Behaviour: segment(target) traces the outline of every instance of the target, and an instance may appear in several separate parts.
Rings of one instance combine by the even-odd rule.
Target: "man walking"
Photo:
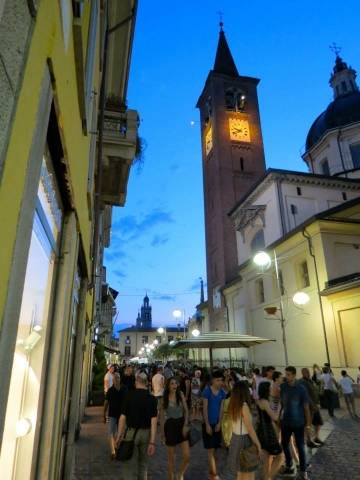
[[[323,421],[320,413],[319,404],[319,397],[317,388],[314,382],[310,376],[310,372],[308,368],[302,368],[302,378],[299,382],[306,390],[308,396],[310,412],[312,419],[312,424],[315,430],[315,436],[313,440],[311,438],[310,430],[306,431],[307,445],[310,448],[316,448],[324,444],[320,439],[320,431]]]
[[[353,383],[354,383],[353,379],[349,376],[345,370],[341,370],[341,378],[339,381],[342,391],[344,395],[346,406],[351,417],[356,418],[358,417],[355,408],[355,403],[353,389]]]
[[[286,462],[286,466],[284,474],[293,474],[294,470],[292,463],[292,458],[289,444],[292,433],[295,437],[295,441],[299,456],[300,464],[300,471],[297,478],[302,480],[309,479],[306,470],[306,461],[304,439],[304,434],[305,428],[310,431],[311,427],[311,417],[308,398],[305,388],[296,381],[296,368],[292,366],[288,366],[285,370],[285,382],[280,386],[281,408],[281,430],[282,446],[285,454]]]
[[[337,384],[331,372],[331,368],[327,366],[323,368],[323,374],[321,378],[324,388],[324,396],[329,415],[331,418],[335,418],[334,412],[336,399],[337,388]]]
[[[155,443],[157,424],[157,406],[155,398],[150,393],[148,389],[148,379],[146,374],[142,372],[137,374],[135,378],[135,390],[129,391],[122,406],[118,432],[117,445],[123,440],[134,440],[135,445],[132,457],[128,460],[122,462],[120,474],[121,480],[143,480],[147,477],[148,457],[154,455],[155,451]]]
[[[152,378],[152,388],[153,394],[157,402],[158,408],[161,398],[163,397],[164,389],[164,382],[165,380],[163,374],[163,369],[162,367],[158,367],[156,371],[156,373]]]
[[[107,414],[108,412],[108,401],[106,397],[108,390],[113,386],[113,382],[115,370],[115,366],[111,364],[108,365],[108,370],[104,377],[104,398],[105,396],[103,414],[104,422],[105,424],[108,418]]]

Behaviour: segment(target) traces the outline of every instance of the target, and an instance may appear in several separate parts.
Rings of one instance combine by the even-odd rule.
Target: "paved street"
[[[315,454],[311,460],[310,480],[338,480],[360,480],[360,458],[359,454],[360,436],[360,423],[350,419],[343,409],[336,412],[338,418],[333,421],[326,421],[322,431],[323,437],[326,441],[326,445],[320,449],[314,450]],[[76,458],[74,475],[72,480],[119,480],[120,463],[110,461],[107,440],[107,426],[101,422],[101,407],[91,407],[87,409],[79,440],[76,447]],[[207,469],[206,454],[201,441],[191,450],[191,465],[186,476],[186,480],[207,479]],[[156,455],[150,460],[149,480],[166,480],[166,449],[158,443]],[[234,478],[227,472],[225,454],[223,450],[220,454],[220,475],[223,480],[231,480]],[[328,419],[326,413],[323,411],[324,419]]]

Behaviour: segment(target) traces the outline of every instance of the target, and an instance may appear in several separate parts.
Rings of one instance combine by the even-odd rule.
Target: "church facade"
[[[277,340],[251,349],[233,349],[232,357],[259,365],[272,364],[283,366],[290,363],[299,366],[329,362],[335,367],[357,368],[360,363],[360,353],[356,345],[360,332],[360,96],[356,81],[356,72],[337,55],[330,82],[335,98],[309,129],[303,156],[310,173],[265,168],[257,101],[255,97],[257,80],[239,76],[221,28],[214,69],[210,73],[199,101],[202,130],[207,267],[208,277],[208,302],[202,305],[203,331],[226,330]],[[266,251],[270,260],[266,267],[259,268],[252,259],[258,251]],[[292,300],[299,291],[309,301],[300,306]],[[209,88],[216,83],[218,89],[210,99]],[[218,358],[226,358],[225,352],[218,351]],[[232,255],[235,235],[236,256]]]

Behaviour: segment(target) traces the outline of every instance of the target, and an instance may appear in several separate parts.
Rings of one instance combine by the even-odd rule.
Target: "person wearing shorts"
[[[221,445],[221,425],[223,413],[224,401],[226,397],[226,394],[222,387],[224,379],[222,371],[218,370],[218,371],[213,372],[211,381],[209,385],[205,387],[202,393],[203,405],[203,416],[204,422],[202,426],[203,440],[204,448],[208,450],[209,479],[214,480],[218,480],[215,452]]]

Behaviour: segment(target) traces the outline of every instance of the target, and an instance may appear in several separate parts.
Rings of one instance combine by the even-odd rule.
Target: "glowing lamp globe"
[[[197,329],[193,329],[195,330],[191,330],[193,331],[191,332],[194,337],[198,337],[200,335],[200,331]]]
[[[176,318],[181,318],[182,314],[181,310],[177,309],[173,311],[173,316]]]
[[[265,268],[266,269],[270,267],[271,265],[271,258],[267,252],[261,251],[257,253],[256,253],[254,257],[253,258],[253,262],[259,267]]]
[[[294,294],[293,299],[294,304],[301,306],[305,305],[309,302],[310,298],[308,294],[304,292],[298,292]]]
[[[159,327],[157,330],[157,331],[161,336],[164,332],[164,328],[163,327]]]
[[[16,436],[18,437],[22,437],[26,435],[31,432],[32,426],[32,421],[27,418],[22,418],[18,420],[16,424]]]

